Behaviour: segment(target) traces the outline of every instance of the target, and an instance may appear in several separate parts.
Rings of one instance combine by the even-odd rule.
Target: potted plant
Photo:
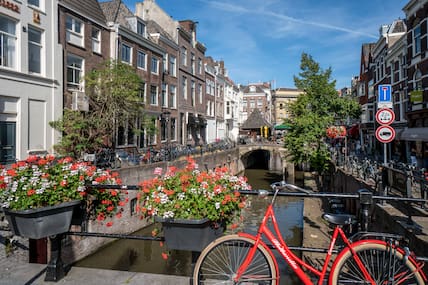
[[[117,174],[104,170],[98,169],[86,162],[78,162],[68,157],[62,158],[57,158],[51,155],[45,157],[31,156],[26,160],[17,162],[8,167],[0,166],[0,204],[14,234],[30,238],[36,239],[69,231],[73,210],[83,202],[91,203],[95,201],[100,201],[93,208],[93,215],[100,223],[108,217],[121,216],[122,207],[126,202],[120,192],[116,190],[98,189],[92,189],[87,185],[96,184],[121,184]],[[105,224],[111,226],[111,221]]]
[[[156,168],[154,178],[140,183],[140,191],[138,195],[139,202],[138,211],[145,217],[154,217],[156,221],[162,223],[166,245],[172,249],[200,251],[211,241],[223,233],[225,225],[229,224],[245,205],[244,197],[240,195],[239,190],[247,190],[251,188],[247,181],[246,177],[231,175],[226,167],[218,168],[213,171],[200,171],[193,159],[189,157],[187,166],[180,171],[175,167],[169,167],[163,177],[161,168]]]

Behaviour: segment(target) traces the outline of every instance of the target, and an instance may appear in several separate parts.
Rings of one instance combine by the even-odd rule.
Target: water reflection
[[[187,276],[191,276],[192,272],[192,253],[187,251],[170,250],[170,255],[166,261],[162,257],[162,253],[169,250],[156,241],[126,240],[119,240],[109,244],[100,250],[88,257],[78,262],[75,266],[118,270],[127,271],[174,275]],[[280,225],[281,232],[289,245],[301,245],[302,231],[302,226],[303,202],[299,199],[292,199],[285,197],[278,197],[275,209],[277,219]],[[243,228],[246,232],[255,233],[261,220],[267,205],[272,197],[261,198],[254,196],[250,196],[251,208],[242,213],[244,219]],[[253,189],[269,189],[270,184],[281,179],[281,175],[258,169],[250,169],[245,172]],[[301,284],[289,274],[286,265],[279,256],[278,260],[282,277],[281,284]],[[149,236],[154,226],[150,226],[135,233],[137,235]]]

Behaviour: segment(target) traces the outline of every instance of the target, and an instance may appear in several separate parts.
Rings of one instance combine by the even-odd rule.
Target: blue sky
[[[402,8],[410,1],[406,0],[292,0],[156,0],[157,4],[167,13],[176,20],[190,19],[198,22],[197,39],[207,47],[206,55],[211,56],[216,60],[224,60],[231,79],[236,83],[247,84],[253,82],[273,82],[275,88],[282,87],[294,88],[293,76],[300,72],[300,59],[303,52],[310,54],[324,69],[331,67],[333,71],[332,78],[336,80],[337,89],[350,85],[352,77],[359,74],[361,47],[363,43],[376,42],[379,37],[379,29],[382,24],[390,24],[394,19],[405,18]],[[133,11],[137,1],[125,0],[126,5]]]

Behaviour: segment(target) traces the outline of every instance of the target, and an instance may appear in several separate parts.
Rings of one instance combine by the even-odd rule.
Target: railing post
[[[372,192],[366,189],[360,189],[358,191],[360,203],[361,208],[360,211],[361,231],[368,231],[369,219],[369,209],[373,202],[373,196]]]
[[[406,174],[406,196],[407,198],[411,198],[412,196],[412,186],[411,175],[412,177],[411,171],[407,171]]]
[[[61,244],[64,234],[60,234],[53,236],[49,237],[51,244],[50,260],[46,270],[45,281],[52,281],[56,282],[58,281],[65,276],[64,264],[63,263],[61,259]]]

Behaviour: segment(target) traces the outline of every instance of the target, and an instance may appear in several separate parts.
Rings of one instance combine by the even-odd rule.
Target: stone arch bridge
[[[294,180],[294,164],[286,159],[287,150],[282,144],[266,143],[254,143],[252,144],[241,144],[238,146],[239,154],[239,163],[243,163],[239,167],[240,169],[255,168],[260,168],[283,173],[287,178],[290,182],[290,179]]]

